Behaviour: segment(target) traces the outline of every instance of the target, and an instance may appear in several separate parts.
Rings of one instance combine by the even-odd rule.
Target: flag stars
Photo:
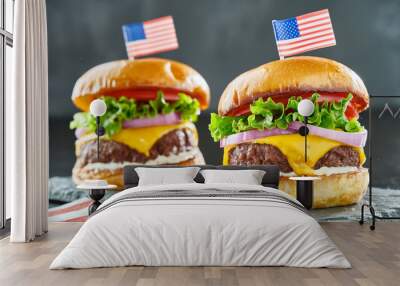
[[[295,38],[299,36],[299,32],[297,22],[298,21],[294,18],[290,18],[290,19],[278,21],[275,21],[274,24],[276,35],[278,40],[285,40]]]

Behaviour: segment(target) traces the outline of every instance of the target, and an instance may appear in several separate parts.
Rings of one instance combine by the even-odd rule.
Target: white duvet
[[[68,245],[51,264],[50,269],[108,267],[135,265],[156,266],[270,266],[316,267],[350,268],[350,264],[316,221],[299,207],[299,203],[278,190],[255,185],[207,184],[194,184],[189,184],[137,187],[126,190],[115,195],[102,204],[97,213],[86,222]],[[204,196],[200,197],[192,196],[157,197],[128,199],[131,195],[135,196],[140,192],[165,192],[174,190],[205,193],[250,191],[264,192],[269,198],[247,196],[230,196],[222,197]]]

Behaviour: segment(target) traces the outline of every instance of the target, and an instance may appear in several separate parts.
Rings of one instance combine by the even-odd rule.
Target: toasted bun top
[[[190,96],[198,99],[203,110],[208,107],[210,99],[210,91],[206,81],[197,71],[185,64],[175,61],[158,58],[144,58],[146,59],[126,60],[122,60],[105,63],[94,67],[89,70],[78,79],[74,87],[72,95],[72,99],[75,105],[82,110],[88,111],[90,103],[97,98],[112,93],[113,95],[122,96],[124,90],[128,90],[148,88],[163,88],[177,90],[187,93]]]
[[[222,95],[219,102],[218,111],[220,115],[226,115],[231,111],[243,105],[251,103],[258,98],[261,97],[296,95],[307,92],[348,92],[353,94],[352,104],[359,113],[368,107],[369,99],[368,92],[361,78],[353,71],[345,65],[329,59],[317,57],[302,56],[279,60],[268,63],[246,72],[240,75],[236,78],[227,86]]]

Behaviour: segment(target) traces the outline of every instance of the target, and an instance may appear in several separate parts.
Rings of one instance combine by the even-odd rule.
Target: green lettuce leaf
[[[101,124],[109,137],[119,132],[122,128],[124,121],[141,118],[150,118],[155,117],[160,114],[167,114],[173,112],[179,113],[183,121],[196,121],[200,110],[200,105],[198,101],[183,93],[178,94],[178,100],[170,103],[166,102],[163,92],[159,91],[158,90],[156,99],[151,100],[146,103],[137,102],[133,99],[129,99],[125,97],[116,98],[107,96],[102,97],[107,106],[107,111],[100,119]],[[70,129],[83,128],[91,132],[96,131],[96,122],[95,117],[88,112],[79,112],[74,115],[73,119],[70,123]]]
[[[80,113],[76,113],[73,117],[73,121],[70,122],[70,129],[83,128],[91,130],[92,128],[96,129],[96,121],[94,117],[89,113],[87,112],[78,112]]]
[[[261,130],[273,128],[287,129],[290,123],[296,121],[304,122],[304,118],[298,112],[297,108],[299,103],[303,98],[299,96],[293,96],[288,99],[286,106],[282,103],[275,103],[272,98],[264,99],[260,98],[250,105],[250,114],[247,116],[220,116],[212,112],[209,128],[214,141],[218,141],[227,136],[248,130],[255,129]],[[348,132],[358,132],[364,129],[356,119],[348,120],[345,115],[345,111],[352,98],[352,94],[348,94],[348,96],[336,102],[318,102],[319,94],[315,92],[310,99],[314,104],[315,108],[313,113],[308,119],[308,124],[330,129],[339,129]]]

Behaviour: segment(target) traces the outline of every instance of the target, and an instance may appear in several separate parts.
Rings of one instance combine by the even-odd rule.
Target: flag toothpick
[[[158,53],[174,50],[178,48],[179,46],[176,34],[174,23],[172,16],[166,16],[159,18],[138,23],[134,23],[123,25],[122,28],[128,56],[131,59],[142,56]]]
[[[336,41],[328,9],[318,11],[295,17],[282,20],[273,20],[272,24],[278,51],[280,59],[284,59],[284,57],[302,53],[313,50],[336,45]]]

